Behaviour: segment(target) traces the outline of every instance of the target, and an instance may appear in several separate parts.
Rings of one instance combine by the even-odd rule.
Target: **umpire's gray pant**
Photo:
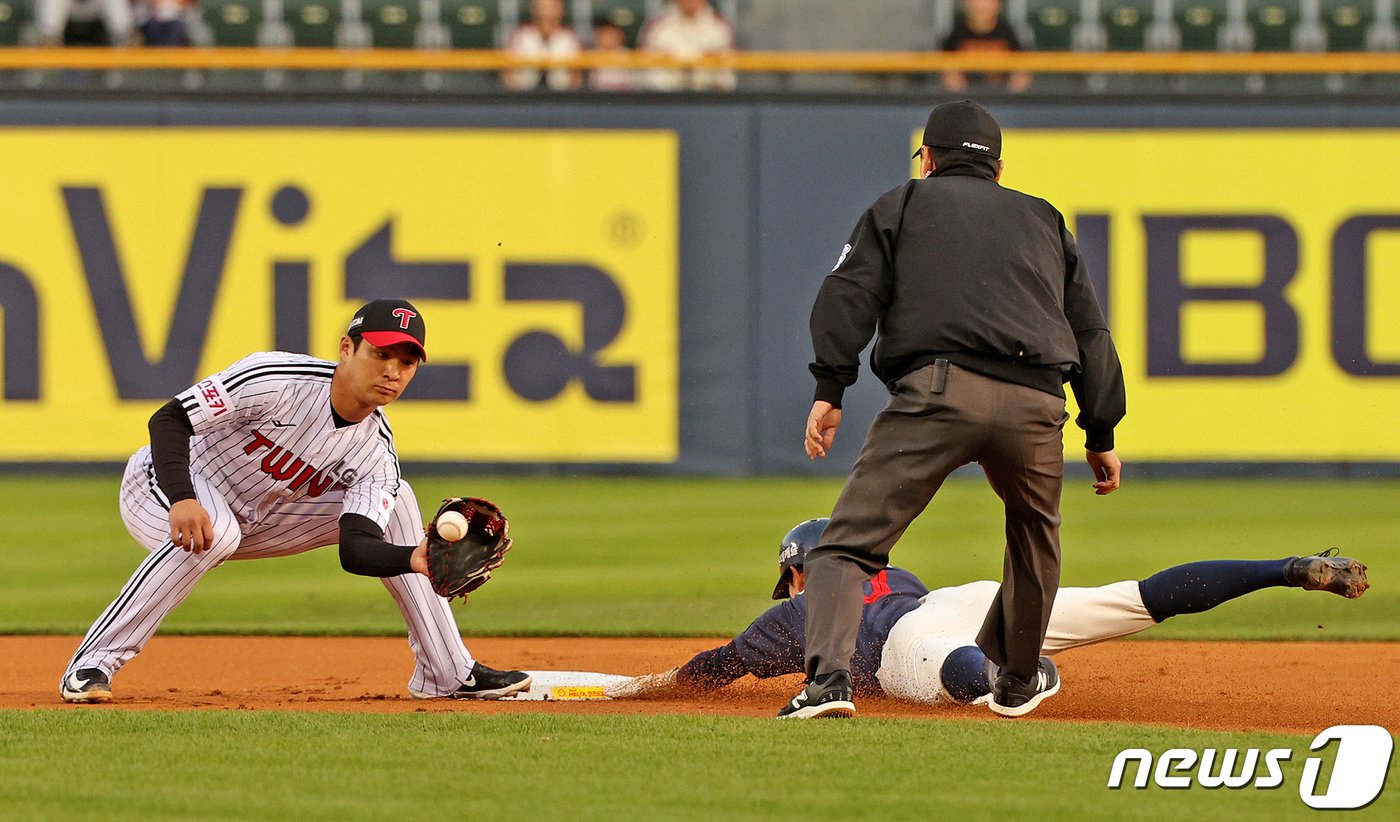
[[[952,470],[977,461],[1005,506],[1007,539],[1002,586],[984,621],[977,643],[990,660],[1008,672],[1026,679],[1034,675],[1060,579],[1059,506],[1063,475],[1062,429],[1067,419],[1063,398],[1035,389],[994,379],[956,366],[948,366],[945,381],[938,365],[928,365],[897,381],[889,405],[877,416],[832,513],[821,543],[806,557],[806,671],[810,678],[850,667],[863,608],[862,583],[888,564],[890,549],[927,505]]]

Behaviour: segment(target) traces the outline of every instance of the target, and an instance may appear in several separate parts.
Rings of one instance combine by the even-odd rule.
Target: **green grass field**
[[[421,505],[431,511],[440,497],[467,491],[497,500],[511,518],[516,547],[491,583],[457,609],[462,629],[473,634],[716,635],[736,633],[767,605],[775,574],[777,544],[789,527],[807,517],[827,515],[840,483],[825,480],[769,479],[434,478],[415,483]],[[1374,588],[1359,602],[1310,596],[1302,609],[1296,591],[1265,591],[1207,614],[1169,622],[1144,635],[1149,638],[1400,639],[1400,590],[1388,584],[1400,566],[1396,508],[1400,482],[1131,482],[1122,491],[1105,499],[1094,497],[1084,481],[1065,490],[1063,536],[1065,585],[1090,585],[1143,577],[1177,562],[1222,558],[1271,558],[1337,546],[1369,564]],[[0,633],[82,633],[122,586],[142,556],[117,515],[115,477],[0,477]],[[341,572],[334,548],[290,558],[226,564],[208,575],[162,630],[185,633],[400,634],[402,619],[377,581]],[[1000,576],[1003,545],[999,502],[981,481],[951,482],[895,550],[893,561],[920,574],[932,587]]]
[[[547,819],[557,820],[1108,819],[1279,820],[1310,815],[1297,788],[1309,742],[1307,737],[1189,732],[1129,726],[957,721],[866,720],[841,723],[798,723],[691,716],[640,717],[302,714],[271,712],[199,713],[84,711],[0,712],[0,807],[9,819],[155,820],[160,819],[295,820]],[[1284,787],[1276,790],[1106,789],[1114,755],[1128,747],[1291,748]],[[1361,815],[1382,819],[1400,809],[1400,800],[1386,793]]]
[[[1289,819],[1311,815],[1297,795],[1309,737],[1194,732],[1155,727],[1024,722],[870,720],[809,724],[694,716],[596,716],[433,714],[370,715],[263,712],[136,713],[73,709],[0,712],[0,819],[382,819],[453,817],[528,819],[957,819],[1030,817],[1040,819]],[[840,484],[826,480],[762,479],[438,478],[415,482],[423,508],[445,495],[468,492],[496,499],[511,517],[518,546],[496,578],[456,612],[466,634],[720,635],[736,632],[769,603],[778,540],[793,523],[827,513]],[[1139,482],[1126,487],[1110,498],[1094,498],[1083,481],[1067,489],[1064,507],[1065,582],[1088,585],[1144,576],[1174,563],[1211,558],[1270,558],[1336,546],[1370,564],[1373,588],[1361,601],[1269,590],[1201,616],[1172,620],[1146,638],[1400,639],[1400,595],[1390,583],[1400,566],[1394,482]],[[142,556],[116,516],[116,477],[24,477],[0,476],[0,633],[82,632],[114,595]],[[342,573],[333,548],[287,559],[229,563],[210,574],[163,628],[169,633],[401,634],[400,617],[378,582]],[[935,586],[1000,575],[1000,506],[982,482],[951,482],[896,550],[895,559]],[[1282,790],[1106,790],[1114,754],[1125,748],[1276,747],[1294,749]],[[1361,815],[1393,819],[1400,806],[1391,791]]]

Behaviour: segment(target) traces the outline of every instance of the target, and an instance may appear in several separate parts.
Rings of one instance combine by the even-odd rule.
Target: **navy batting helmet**
[[[818,518],[805,521],[792,528],[782,540],[779,553],[780,576],[773,593],[773,600],[789,599],[788,587],[791,577],[791,569],[795,567],[800,569],[803,565],[808,552],[819,544],[823,533],[830,520],[826,518]]]

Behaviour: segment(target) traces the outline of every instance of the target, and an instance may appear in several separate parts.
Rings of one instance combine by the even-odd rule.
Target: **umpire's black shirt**
[[[985,375],[1063,396],[1063,382],[1070,381],[1081,410],[1077,422],[1086,432],[1086,448],[1097,452],[1113,449],[1113,429],[1126,412],[1121,366],[1076,245],[1060,213],[1046,201],[1000,186],[990,164],[954,161],[937,169],[930,178],[910,181],[882,195],[861,217],[838,264],[823,282],[809,321],[816,359],[809,367],[817,381],[815,398],[840,407],[843,391],[857,379],[860,352],[879,328],[871,368],[886,386],[939,358]]]

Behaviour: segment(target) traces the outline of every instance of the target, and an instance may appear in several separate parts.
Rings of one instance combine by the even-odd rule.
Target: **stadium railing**
[[[583,53],[571,59],[525,58],[503,51],[479,49],[454,50],[306,48],[20,48],[0,49],[0,69],[240,69],[426,71],[499,71],[527,67],[590,69],[610,67],[630,68],[730,69],[740,72],[787,73],[925,74],[951,70],[975,72],[1027,71],[1075,74],[1098,73],[1147,74],[1253,74],[1400,73],[1400,52],[1022,52],[1018,53],[874,52],[741,52],[690,59],[640,52],[621,54]]]

